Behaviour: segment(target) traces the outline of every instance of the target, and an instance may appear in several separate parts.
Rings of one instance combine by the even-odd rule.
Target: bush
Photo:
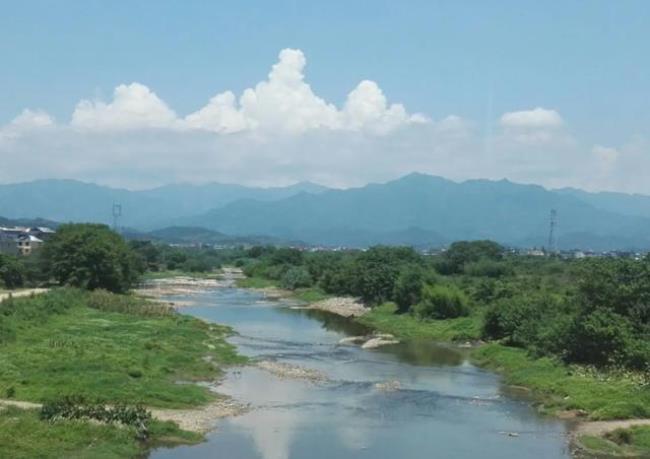
[[[85,419],[94,420],[105,423],[117,423],[134,428],[136,432],[137,439],[142,440],[146,440],[149,436],[149,425],[152,419],[151,413],[140,405],[133,405],[117,404],[110,406],[100,403],[92,403],[79,396],[68,396],[61,399],[53,401],[43,404],[40,415],[41,419],[53,422],[62,419],[68,420]]]
[[[482,258],[481,260],[469,263],[464,266],[464,272],[470,276],[477,277],[498,278],[510,274],[510,269],[505,263]]]
[[[569,361],[603,366],[622,363],[626,361],[627,346],[631,337],[632,326],[626,318],[607,309],[598,309],[591,313],[579,315],[573,322],[568,332],[567,341],[567,357]]]
[[[467,299],[463,292],[456,287],[449,285],[426,285],[422,291],[422,301],[414,308],[417,315],[423,318],[444,319],[460,317],[469,315],[470,312]]]
[[[308,287],[312,285],[313,281],[309,273],[305,268],[299,267],[292,267],[287,270],[283,275],[281,279],[281,286],[286,289],[293,290],[303,287]]]

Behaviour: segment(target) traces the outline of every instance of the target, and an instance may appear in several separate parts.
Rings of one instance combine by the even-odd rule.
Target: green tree
[[[281,278],[281,285],[282,287],[290,290],[294,290],[298,288],[311,286],[313,284],[313,280],[306,268],[300,267],[292,267],[285,272]]]
[[[26,270],[24,264],[17,257],[4,255],[0,254],[0,282],[7,288],[11,289],[23,286],[26,279]]]
[[[131,288],[138,280],[139,274],[135,255],[123,238],[104,225],[94,224],[67,224],[60,227],[55,235],[46,242],[43,247],[43,256],[50,276],[63,285],[69,285],[92,290],[100,288],[114,292],[124,292]]]

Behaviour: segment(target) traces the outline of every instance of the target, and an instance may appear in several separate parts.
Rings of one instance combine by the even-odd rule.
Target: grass
[[[59,399],[65,395],[83,396],[87,399],[111,403],[141,404],[152,407],[175,408],[196,407],[213,400],[216,396],[206,388],[186,382],[214,379],[220,376],[222,366],[245,361],[225,339],[231,331],[227,328],[175,313],[165,306],[153,304],[137,297],[110,294],[106,292],[87,292],[71,289],[58,289],[32,298],[17,298],[0,303],[0,398],[39,402]],[[0,457],[30,458],[35,457],[85,457],[98,458],[139,457],[154,444],[194,443],[203,439],[202,435],[183,431],[171,422],[151,421],[151,439],[145,444],[137,442],[131,428],[80,421],[59,421],[52,423],[40,419],[36,410],[0,409]]]
[[[599,455],[607,455],[615,457],[650,457],[650,426],[637,426],[626,429],[618,429],[605,435],[604,437],[600,437],[584,435],[579,438],[579,445],[589,453]]]
[[[293,292],[292,297],[304,302],[309,303],[313,303],[324,300],[332,296],[328,294],[322,290],[318,288],[301,288],[303,289],[298,289]]]
[[[478,313],[466,317],[444,320],[421,320],[409,314],[395,314],[396,308],[395,303],[386,303],[372,309],[369,313],[357,319],[358,322],[382,332],[389,333],[401,339],[429,339],[437,341],[462,341],[479,339],[481,335],[482,316]]]
[[[11,391],[16,399],[40,402],[66,395],[82,395],[92,398],[129,403],[142,403],[149,406],[174,408],[198,406],[211,400],[214,396],[205,388],[192,384],[177,384],[178,381],[194,381],[217,378],[221,372],[217,366],[241,362],[234,348],[224,340],[230,331],[226,328],[208,324],[190,317],[166,312],[159,316],[151,316],[151,304],[143,303],[147,316],[92,309],[85,304],[92,304],[90,295],[75,291],[55,291],[39,297],[13,300],[18,310],[29,311],[30,302],[65,301],[78,300],[78,303],[60,313],[47,316],[37,315],[27,319],[13,317],[13,324],[16,329],[13,339],[0,346],[0,397]],[[123,297],[115,296],[114,303],[104,298],[99,304],[106,308],[123,305]],[[132,300],[125,303],[129,308],[133,307]]]
[[[559,361],[549,358],[533,358],[524,350],[491,343],[474,350],[472,356],[477,364],[502,373],[508,384],[527,387],[532,390],[540,405],[541,410],[551,414],[564,410],[585,410],[591,420],[606,420],[650,417],[650,387],[644,386],[631,375],[598,372],[578,366],[568,366]]]
[[[96,424],[78,420],[50,422],[41,420],[37,410],[24,410],[13,407],[0,410],[0,457],[10,457],[15,459],[50,458],[80,458],[115,459],[129,457],[140,457],[147,448],[152,446],[196,443],[202,440],[202,435],[180,430],[176,425],[170,422],[153,421],[151,427],[151,438],[146,444],[136,441],[133,429],[119,426]]]
[[[246,278],[237,280],[237,286],[241,288],[261,288],[278,287],[277,281],[272,280],[259,277],[248,277]]]

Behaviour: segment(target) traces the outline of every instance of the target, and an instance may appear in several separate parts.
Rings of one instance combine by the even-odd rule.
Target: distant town
[[[0,253],[11,255],[28,256],[37,251],[48,238],[55,234],[55,230],[48,227],[27,227],[15,226],[13,227],[0,227]]]

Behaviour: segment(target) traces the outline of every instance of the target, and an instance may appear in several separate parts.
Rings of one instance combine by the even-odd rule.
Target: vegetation
[[[627,429],[618,429],[605,435],[604,437],[599,437],[584,435],[579,438],[580,445],[589,452],[610,457],[646,457],[650,456],[650,426],[635,426]]]
[[[224,341],[229,329],[177,314],[166,306],[151,303],[138,297],[114,294],[103,290],[86,291],[70,288],[62,288],[30,298],[13,298],[0,304],[0,397],[45,403],[41,413],[8,409],[0,410],[0,457],[134,457],[153,444],[199,441],[202,436],[181,431],[175,424],[153,420],[142,406],[177,408],[198,406],[214,399],[215,395],[199,385],[176,382],[213,379],[219,376],[223,365],[242,362],[232,346]],[[88,423],[93,419],[102,423]]]
[[[44,245],[42,255],[49,276],[62,285],[68,285],[88,289],[102,288],[114,292],[126,292],[136,283],[140,274],[133,253],[123,239],[117,234],[104,225],[90,224],[70,224],[60,226],[54,236]]]
[[[360,319],[361,323],[404,339],[425,338],[443,341],[476,341],[481,339],[494,342],[475,352],[477,362],[504,372],[511,383],[533,388],[547,410],[578,409],[587,411],[592,419],[650,417],[650,260],[620,259],[561,260],[550,257],[527,257],[508,254],[504,248],[490,241],[454,242],[447,251],[431,256],[424,256],[408,248],[373,247],[365,251],[321,252],[308,253],[293,249],[253,248],[241,263],[250,278],[243,282],[258,286],[282,285],[297,292],[314,291],[326,295],[346,295],[358,297],[373,309]],[[300,286],[283,283],[284,275],[302,274]]]

